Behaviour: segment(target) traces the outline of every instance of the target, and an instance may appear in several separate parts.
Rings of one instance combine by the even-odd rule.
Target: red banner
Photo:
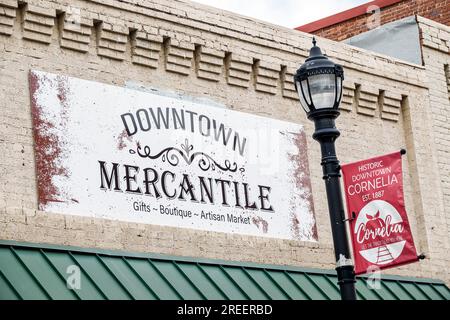
[[[356,274],[366,273],[376,267],[383,269],[413,262],[418,260],[405,208],[403,190],[401,152],[390,154],[349,164],[342,166],[348,215],[350,219],[350,230],[353,248]]]

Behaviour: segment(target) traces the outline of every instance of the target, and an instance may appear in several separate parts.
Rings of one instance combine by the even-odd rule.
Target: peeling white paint
[[[66,174],[54,174],[50,180],[56,191],[47,201],[40,201],[40,208],[45,211],[203,230],[307,241],[316,241],[315,224],[307,163],[306,146],[302,125],[210,106],[213,104],[171,94],[126,88],[36,71],[31,74],[38,82],[32,89],[32,96],[38,116],[51,124],[51,132],[61,151],[55,161]],[[157,112],[159,107],[162,113],[169,107],[169,125],[156,129],[155,119],[149,116],[151,128],[147,129],[145,124],[140,129],[126,131],[124,124],[128,123],[132,128],[131,114],[137,122],[145,122],[145,113]],[[224,143],[223,137],[212,128],[208,131],[205,123],[223,124],[226,131],[231,130],[230,141],[238,135],[238,144]],[[192,130],[186,123],[185,130],[175,129],[174,115],[183,113],[188,120],[188,113],[195,118]],[[213,204],[205,195],[203,204],[200,197],[202,189],[201,178],[208,182],[210,177],[213,183]],[[188,179],[194,187],[195,202],[187,191],[180,200],[183,179]],[[248,191],[249,204],[255,202],[257,209],[240,208],[237,203],[244,207],[245,190]],[[207,213],[225,216],[225,222],[206,217]],[[113,162],[118,164],[118,185],[113,178]],[[48,146],[36,144],[37,151],[41,151],[52,152]],[[126,165],[139,167],[139,171],[133,169],[126,179]],[[148,173],[153,171],[159,178],[154,185],[148,183],[153,176]],[[58,88],[64,79],[65,96],[61,97]],[[230,181],[223,193],[219,179]],[[38,180],[44,176],[45,167],[40,166]],[[161,191],[163,179],[169,192],[165,193]],[[229,214],[237,218],[238,222],[228,221]],[[151,186],[159,188],[160,198]],[[182,215],[166,214],[175,210]],[[177,193],[173,200],[168,196],[173,192]],[[102,174],[100,161],[105,162]],[[168,170],[174,175],[162,175]],[[146,210],[136,209],[136,203]],[[126,193],[127,181],[131,187]],[[236,189],[240,199],[236,200]]]

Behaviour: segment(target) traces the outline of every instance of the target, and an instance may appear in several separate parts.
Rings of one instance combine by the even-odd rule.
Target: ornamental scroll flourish
[[[223,164],[220,164],[207,154],[202,152],[193,152],[194,146],[186,139],[184,144],[181,144],[181,149],[174,147],[168,147],[153,155],[152,156],[150,147],[146,145],[142,147],[140,143],[137,143],[136,150],[132,149],[128,149],[130,154],[135,154],[142,158],[148,158],[154,160],[160,158],[163,162],[167,162],[171,165],[176,167],[182,158],[189,166],[198,158],[198,165],[201,170],[206,171],[211,170],[215,171],[217,168],[223,171],[236,172],[238,169],[241,173],[245,171],[244,167],[238,168],[236,162],[231,163],[229,160],[225,160]]]

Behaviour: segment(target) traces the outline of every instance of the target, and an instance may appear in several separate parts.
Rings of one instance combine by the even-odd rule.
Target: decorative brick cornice
[[[251,75],[252,74],[253,58],[246,56],[231,53],[228,58],[227,65],[228,63],[227,70],[227,80],[228,84],[245,88],[249,87]]]
[[[309,48],[311,44],[311,39],[300,32],[281,27],[269,25],[231,14],[222,16],[220,9],[209,8],[195,3],[180,1],[169,2],[161,0],[142,1],[128,0],[117,1],[87,0],[93,4],[105,6],[129,13],[134,13],[188,28],[192,28],[206,36],[211,35],[248,43],[277,51],[280,56],[293,55],[306,57],[308,51],[301,48]],[[321,39],[320,46],[330,57],[347,68],[357,71],[388,78],[393,80],[418,86],[426,87],[417,74],[421,70],[412,68],[409,63],[362,50],[343,44]],[[198,10],[203,14],[197,14]]]
[[[340,108],[342,110],[351,112],[352,111],[355,95],[355,85],[353,81],[344,81],[343,84],[343,90]]]
[[[61,47],[81,52],[88,52],[91,38],[93,24],[93,20],[79,16],[64,15],[64,18],[61,23],[61,32],[60,43]]]
[[[282,95],[283,97],[292,99],[297,100],[299,99],[298,95],[295,89],[295,86],[293,78],[295,73],[299,66],[300,65],[289,64],[285,69],[282,86]]]
[[[381,110],[381,118],[387,120],[398,121],[399,119],[402,101],[402,96],[399,94],[387,91],[384,91],[380,98]]]
[[[166,70],[170,72],[174,72],[183,75],[189,75],[191,71],[192,65],[192,61],[195,47],[194,44],[188,42],[180,41],[176,39],[169,39],[166,48]]]
[[[17,8],[18,8],[18,4],[16,0],[0,0],[0,34],[7,35],[11,35],[13,31],[13,27],[16,16]]]
[[[124,60],[125,58],[126,45],[128,40],[128,35],[129,33],[128,28],[124,25],[116,24],[112,24],[107,22],[103,22],[98,25],[99,30],[98,35],[98,47],[97,49],[98,55],[117,60]]]
[[[132,40],[132,63],[152,68],[157,68],[158,66],[161,49],[162,49],[163,37],[157,34],[157,30],[150,30],[146,31],[137,31],[134,38]]]
[[[256,91],[264,92],[272,94],[276,93],[278,81],[280,73],[281,64],[273,62],[274,63],[269,63],[262,60],[257,63],[256,74],[256,82],[255,87]]]
[[[247,39],[253,46],[240,46],[239,41],[243,40],[235,34],[227,34],[217,38],[218,29],[214,31],[206,31],[200,27],[194,30],[187,28],[182,29],[148,23],[146,19],[136,20],[126,16],[131,10],[125,2],[126,9],[122,8],[125,17],[107,13],[98,13],[87,8],[74,6],[75,2],[68,5],[63,1],[56,3],[51,0],[43,1],[28,0],[20,9],[16,0],[0,0],[0,31],[10,35],[18,18],[15,13],[20,10],[24,12],[23,38],[47,44],[52,43],[52,37],[59,36],[59,47],[82,53],[96,52],[99,56],[119,62],[130,63],[153,69],[164,68],[168,72],[213,82],[220,82],[223,78],[227,84],[273,96],[280,95],[285,98],[299,100],[292,78],[304,58],[299,57],[307,51],[295,47],[290,55],[286,55],[289,44],[283,44],[283,50],[265,56],[258,52],[261,42],[260,36]],[[355,87],[355,82],[346,80],[344,84],[341,110],[349,112],[355,110],[359,115],[374,116],[378,113],[382,119],[397,121],[399,116],[400,100],[392,98],[388,92],[384,103],[379,93],[385,91],[374,84],[370,87],[366,84]],[[328,48],[325,42],[324,51],[331,55],[345,54],[340,48]],[[108,12],[117,9],[116,2],[107,2]],[[134,9],[141,8],[143,17],[150,11],[148,7],[144,9],[137,5]],[[265,50],[275,49],[266,44]],[[352,51],[352,59],[356,59],[355,52]],[[171,14],[165,11],[164,18]],[[210,39],[223,39],[216,42]],[[50,8],[40,7],[48,4]],[[365,69],[357,73],[366,73]],[[281,38],[275,42],[282,42]],[[388,64],[383,60],[381,64]],[[158,15],[158,19],[164,19]]]
[[[197,72],[197,76],[200,78],[217,82],[219,80],[222,73],[222,68],[224,64],[224,60],[225,52],[218,50],[202,46],[199,46],[197,52],[197,67],[196,65]]]
[[[360,87],[358,98],[357,109],[357,113],[374,117],[377,109],[378,103],[379,90],[376,88],[364,85]]]
[[[55,26],[56,10],[54,9],[41,7],[29,4],[27,4],[24,14],[23,34],[23,38],[29,40],[38,42],[46,44],[50,44],[52,39],[54,24]]]

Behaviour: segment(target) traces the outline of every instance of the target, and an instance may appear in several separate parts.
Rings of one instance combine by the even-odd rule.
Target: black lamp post
[[[323,177],[325,181],[334,246],[336,262],[336,269],[342,300],[356,300],[354,267],[351,259],[349,245],[346,231],[345,216],[339,179],[341,175],[339,162],[336,156],[335,145],[335,140],[339,137],[340,133],[335,126],[335,120],[339,115],[339,106],[342,94],[342,83],[344,75],[342,66],[334,63],[321,53],[320,48],[316,46],[316,41],[313,37],[313,46],[310,51],[310,55],[297,71],[294,77],[295,86],[302,106],[307,114],[307,118],[315,122],[315,131],[312,137],[319,142],[321,146]]]

